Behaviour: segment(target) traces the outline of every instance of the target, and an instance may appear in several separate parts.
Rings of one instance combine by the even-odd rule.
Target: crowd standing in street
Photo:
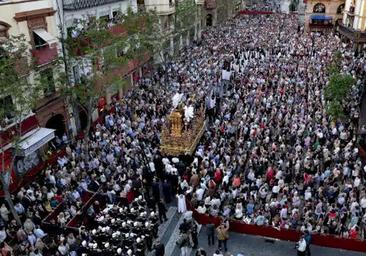
[[[99,255],[112,252],[117,255],[144,255],[147,251],[155,249],[155,255],[164,255],[164,244],[154,242],[159,224],[166,220],[166,205],[177,195],[179,213],[187,212],[186,198],[198,212],[258,225],[269,225],[279,229],[290,229],[336,235],[353,239],[364,238],[366,225],[366,191],[361,181],[364,171],[356,145],[359,93],[365,77],[365,59],[363,55],[354,56],[351,45],[343,43],[335,34],[313,34],[298,30],[295,16],[278,14],[268,16],[238,17],[204,32],[202,42],[185,48],[179,58],[169,63],[167,74],[157,72],[151,77],[142,78],[136,88],[126,94],[122,102],[112,102],[113,111],[105,116],[104,122],[97,124],[88,137],[66,145],[66,155],[58,160],[58,164],[45,170],[44,179],[21,189],[14,197],[15,208],[24,223],[20,227],[12,218],[6,204],[0,207],[0,240],[3,250],[12,250],[17,255]],[[164,158],[159,151],[161,131],[172,108],[171,97],[178,92],[183,93],[185,100],[194,97],[196,106],[206,106],[209,125],[191,161],[186,158]],[[352,75],[357,80],[352,89],[352,97],[347,106],[349,120],[333,122],[326,114],[323,90],[328,81],[326,69],[336,51],[342,53],[342,72]],[[103,196],[103,202],[96,202],[89,208],[83,221],[84,229],[80,232],[65,232],[67,223],[80,212],[83,205],[83,197],[87,191],[98,192]],[[178,244],[184,256],[190,247],[198,247],[194,221],[182,226]],[[211,224],[208,229],[208,243],[214,245],[216,232],[219,250],[227,251],[229,224],[225,222],[215,229]],[[58,233],[51,236],[41,228],[42,220],[62,202],[63,210],[50,222]],[[300,240],[297,249],[300,256],[311,251],[305,237]],[[16,245],[11,249],[5,243],[15,239]],[[230,75],[228,79],[222,80],[223,71]]]

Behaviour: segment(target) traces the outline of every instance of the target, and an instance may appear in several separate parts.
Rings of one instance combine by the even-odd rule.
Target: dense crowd
[[[157,72],[151,77],[142,78],[137,87],[126,95],[121,102],[113,102],[111,112],[105,115],[104,122],[95,126],[87,138],[66,145],[66,156],[58,159],[57,165],[45,170],[44,178],[21,189],[14,197],[15,208],[24,225],[18,226],[5,205],[0,207],[1,225],[0,237],[3,250],[11,250],[4,242],[17,241],[12,249],[16,255],[72,255],[112,253],[119,255],[142,255],[153,248],[159,222],[165,221],[165,205],[173,201],[173,195],[177,192],[180,212],[186,212],[185,198],[189,199],[198,212],[235,219],[258,225],[271,225],[276,228],[333,234],[354,239],[364,238],[366,225],[366,191],[362,183],[363,169],[356,145],[359,91],[364,82],[365,68],[364,56],[354,56],[350,45],[343,44],[337,35],[307,34],[297,27],[296,17],[276,14],[268,16],[239,17],[204,32],[202,42],[185,48],[179,58],[169,63],[167,73]],[[171,98],[179,91],[186,99],[193,98],[196,106],[205,105],[210,123],[193,157],[165,158],[159,152],[161,130],[172,107]],[[323,90],[327,83],[326,68],[337,50],[342,51],[342,71],[352,75],[357,81],[347,108],[349,120],[333,122],[326,114]],[[64,208],[50,222],[56,234],[47,234],[41,227],[41,221],[62,202]],[[86,191],[98,192],[103,200],[94,203],[82,214]],[[79,230],[71,231],[65,227],[71,218],[84,214]],[[182,245],[195,238],[185,226],[180,229],[185,236]],[[230,79],[222,81],[223,69],[230,74]],[[162,251],[159,243],[156,251]]]
[[[338,36],[331,34],[324,35],[303,33],[292,16],[273,16],[264,18],[239,19],[217,30],[212,34],[206,34],[206,42],[214,57],[219,56],[217,60],[231,62],[227,69],[232,71],[233,78],[228,86],[220,89],[217,99],[215,120],[206,133],[196,153],[197,160],[187,171],[187,177],[199,176],[199,184],[191,180],[190,185],[195,189],[192,193],[192,202],[199,212],[219,216],[228,217],[259,225],[271,225],[276,228],[281,228],[332,234],[355,239],[363,237],[366,220],[366,199],[365,190],[361,181],[364,170],[358,152],[356,142],[359,98],[365,72],[364,56],[355,57],[351,48],[341,42]],[[347,108],[348,120],[334,122],[326,115],[323,89],[328,82],[326,69],[338,49],[342,55],[342,72],[352,75],[356,80]],[[216,42],[219,37],[225,38],[222,44]]]

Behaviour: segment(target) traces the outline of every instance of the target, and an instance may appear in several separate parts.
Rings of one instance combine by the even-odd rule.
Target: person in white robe
[[[185,213],[187,211],[186,200],[185,195],[183,194],[179,194],[181,195],[177,195],[178,201],[178,213]]]

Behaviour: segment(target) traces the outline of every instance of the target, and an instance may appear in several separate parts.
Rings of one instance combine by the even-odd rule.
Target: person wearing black
[[[160,184],[158,180],[156,178],[152,184],[152,191],[153,197],[157,203],[158,202],[160,201]]]
[[[214,245],[215,243],[215,225],[212,223],[210,223],[206,225],[206,233],[208,237],[208,245],[211,246],[209,245]]]
[[[305,232],[304,238],[306,242],[306,251],[305,253],[307,256],[311,256],[310,246],[312,239],[312,237],[309,231],[307,229]]]
[[[161,243],[160,240],[157,240],[155,246],[154,245],[155,252],[155,256],[164,256],[165,254],[165,248],[164,244]]]
[[[160,223],[164,223],[162,222],[167,221],[166,213],[167,211],[166,207],[163,201],[161,199],[158,203],[158,207],[159,217]]]
[[[163,185],[162,183],[162,188],[164,199],[167,204],[171,203],[172,199],[171,201],[172,192],[171,185],[166,181],[168,180],[164,180]]]
[[[183,218],[183,223],[180,224],[179,229],[181,233],[187,233],[190,229],[190,223],[186,221],[188,220],[184,219]]]
[[[191,232],[191,236],[193,243],[193,247],[194,249],[198,248],[198,231],[197,226],[193,221],[192,226]]]
[[[205,250],[201,248],[199,248],[196,252],[195,256],[207,256],[207,254]]]

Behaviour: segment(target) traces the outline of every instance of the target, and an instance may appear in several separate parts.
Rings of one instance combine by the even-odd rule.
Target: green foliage
[[[329,80],[329,84],[327,86],[324,91],[326,100],[330,101],[332,100],[336,101],[341,102],[348,96],[353,85],[355,81],[351,75],[339,73],[334,73],[336,74],[332,74]]]
[[[335,121],[344,119],[346,117],[344,113],[345,108],[345,104],[355,82],[354,78],[348,74],[341,73],[342,57],[341,52],[336,52],[333,57],[333,61],[328,67],[329,81],[328,85],[324,88],[324,95],[327,102],[326,110],[328,115]]]
[[[332,100],[327,102],[326,111],[327,113],[334,121],[339,120],[344,120],[346,117],[344,113],[343,105],[338,101]]]
[[[179,34],[180,34],[187,30],[193,25],[195,24],[196,17],[197,7],[194,0],[185,0],[176,4],[175,15],[175,31]]]
[[[0,150],[1,160],[1,166],[0,185],[4,192],[11,210],[16,220],[20,225],[20,220],[15,211],[9,195],[10,174],[13,168],[14,160],[18,154],[20,149],[19,144],[21,140],[22,130],[21,122],[37,105],[42,97],[44,90],[49,85],[40,79],[37,73],[37,67],[27,54],[29,53],[28,44],[25,39],[24,35],[20,35],[9,38],[5,43],[1,45],[0,68],[0,126],[4,127],[11,123],[13,133],[11,139],[13,153],[10,161],[11,165],[5,166],[5,155],[3,146]],[[5,102],[5,97],[11,97],[11,102]],[[5,122],[10,118],[10,122]]]
[[[3,104],[0,108],[0,120],[2,121],[9,115],[13,116],[15,122],[19,123],[25,115],[27,115],[37,104],[42,96],[43,92],[47,85],[34,73],[36,67],[26,54],[28,52],[28,47],[24,35],[18,35],[20,36],[11,37],[6,43],[2,45],[3,53],[2,57],[0,57],[0,95],[1,97],[11,96],[13,105],[7,104]],[[21,130],[16,132],[20,134]]]
[[[145,28],[144,32],[139,34],[140,43],[153,54],[159,54],[164,64],[166,56],[170,49],[170,40],[178,38],[187,33],[191,28],[195,26],[197,17],[197,6],[193,0],[185,0],[183,1],[176,2],[175,9],[175,13],[173,19],[169,21],[169,26],[166,28],[164,28],[161,23],[162,21],[155,11],[151,11],[144,13],[145,21]]]
[[[327,70],[328,75],[330,76],[334,74],[340,73],[341,72],[342,62],[342,55],[340,51],[336,51],[333,56],[332,62],[328,65]]]

